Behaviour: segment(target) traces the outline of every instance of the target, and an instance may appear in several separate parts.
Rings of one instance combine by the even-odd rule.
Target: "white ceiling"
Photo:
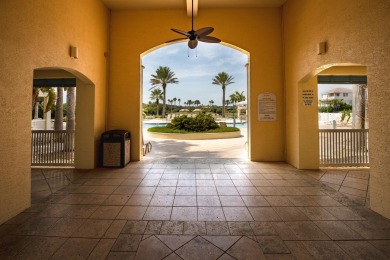
[[[102,0],[103,3],[109,8],[113,10],[136,9],[161,9],[186,8],[186,0]],[[287,0],[199,0],[199,9],[206,8],[236,8],[259,7],[279,7],[283,5]]]

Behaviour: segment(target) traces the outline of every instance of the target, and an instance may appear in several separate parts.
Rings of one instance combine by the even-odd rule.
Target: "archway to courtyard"
[[[69,131],[64,130],[58,131],[53,131],[52,121],[50,118],[50,112],[44,113],[47,115],[39,119],[33,119],[32,126],[33,131],[32,140],[32,164],[39,166],[72,166],[78,169],[87,169],[94,168],[96,164],[95,160],[97,153],[94,140],[94,98],[95,88],[94,83],[82,74],[76,71],[70,69],[58,67],[51,67],[49,68],[40,68],[33,70],[34,78],[33,88],[44,87],[53,89],[57,87],[68,88],[69,93],[72,87],[78,95],[74,94],[75,98],[74,102],[77,107],[74,112],[74,126]],[[64,104],[66,101],[66,97],[64,97]]]
[[[232,45],[224,43],[220,44],[199,44],[196,50],[189,50],[186,42],[167,45],[160,45],[141,54],[141,92],[141,129],[144,143],[151,142],[153,146],[151,153],[145,158],[175,158],[179,157],[186,158],[232,158],[249,159],[249,123],[249,64],[249,52]],[[147,129],[156,125],[164,125],[170,122],[173,118],[183,115],[194,117],[202,112],[213,116],[217,123],[225,123],[229,126],[237,126],[241,132],[240,138],[205,140],[187,140],[155,139],[149,135]],[[168,84],[166,91],[166,105],[165,116],[162,116],[162,110],[163,96],[157,101],[152,91],[158,90],[162,93],[162,87],[150,85],[151,74],[156,74],[156,69],[161,66],[168,66],[178,80],[178,84]],[[233,84],[226,86],[224,103],[226,115],[222,118],[222,86],[212,85],[212,80],[219,72],[225,72],[234,77]],[[235,99],[240,93],[241,99]]]
[[[341,154],[345,152],[339,142],[330,144],[326,143],[321,143],[324,137],[320,135],[321,131],[319,128],[319,105],[318,98],[319,94],[318,83],[330,77],[334,77],[350,79],[364,78],[366,75],[366,67],[360,64],[342,63],[337,64],[331,64],[322,66],[306,75],[299,83],[298,103],[299,137],[299,168],[304,169],[317,169],[321,166],[331,166],[332,163],[326,165],[319,159],[325,156],[327,161],[332,154]],[[341,150],[336,152],[324,151],[324,146]],[[365,139],[364,135],[359,133],[357,137],[352,139],[360,140],[361,138]],[[358,166],[358,163],[348,163],[340,166]],[[363,149],[367,149],[367,154],[363,156],[368,157],[368,138]],[[324,138],[330,142],[334,142],[331,140],[338,140],[342,137],[332,138]],[[347,142],[354,145],[351,140]],[[335,136],[335,133],[330,134]],[[337,164],[332,165],[337,167]]]

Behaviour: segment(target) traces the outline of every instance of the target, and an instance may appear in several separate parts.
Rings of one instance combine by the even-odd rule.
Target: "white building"
[[[328,102],[329,101],[337,99],[343,100],[343,102],[348,103],[346,104],[352,105],[352,103],[353,93],[351,89],[347,88],[336,88],[332,89],[322,93],[322,98],[318,100],[320,101],[319,104],[320,107],[325,106]]]

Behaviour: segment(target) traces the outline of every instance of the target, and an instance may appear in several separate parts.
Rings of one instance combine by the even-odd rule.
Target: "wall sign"
[[[302,95],[303,105],[306,106],[313,106],[314,102],[314,90],[313,90],[306,89],[302,90]]]
[[[269,92],[266,92],[259,94],[257,99],[258,103],[258,121],[275,121],[276,119],[277,112],[276,103],[276,98],[275,94]]]

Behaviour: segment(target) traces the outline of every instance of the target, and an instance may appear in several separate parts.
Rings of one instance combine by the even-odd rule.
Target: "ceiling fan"
[[[198,41],[200,41],[208,43],[217,43],[221,42],[221,40],[217,38],[208,35],[214,31],[214,27],[205,27],[194,31],[194,9],[193,11],[194,4],[193,0],[192,1],[192,28],[191,30],[187,32],[177,29],[172,28],[171,30],[182,35],[186,36],[188,38],[179,38],[168,41],[166,43],[176,42],[177,41],[181,41],[185,39],[189,39],[188,44],[188,48],[192,49],[196,48],[198,44]]]

